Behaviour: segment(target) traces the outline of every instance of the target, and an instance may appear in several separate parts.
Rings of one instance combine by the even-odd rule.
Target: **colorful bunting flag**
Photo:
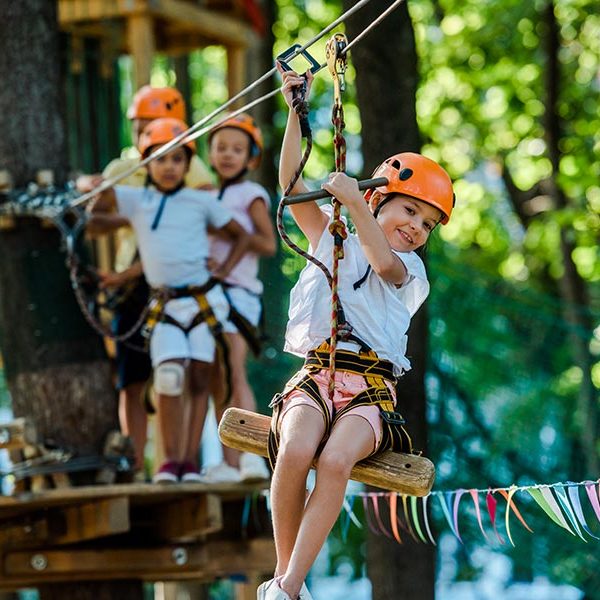
[[[583,486],[596,517],[600,522],[600,480],[592,481],[529,485],[490,489],[461,489],[446,491],[433,491],[427,496],[420,498],[388,492],[375,492],[361,493],[346,497],[343,507],[346,514],[341,517],[342,534],[345,540],[350,521],[361,528],[360,522],[352,510],[354,497],[358,496],[362,498],[367,524],[371,531],[402,543],[400,527],[417,542],[436,544],[430,525],[428,503],[430,497],[437,497],[444,517],[454,536],[463,544],[459,528],[459,507],[462,496],[468,493],[471,497],[479,529],[486,540],[491,541],[483,524],[479,494],[485,492],[485,503],[492,528],[500,544],[506,543],[497,528],[498,504],[494,494],[500,494],[507,503],[503,521],[510,545],[515,546],[510,525],[510,514],[514,514],[524,528],[533,533],[514,502],[517,492],[526,492],[553,522],[573,535],[588,543],[584,533],[598,541],[600,537],[593,533],[585,517],[578,489]],[[389,509],[390,527],[385,526],[379,501],[380,497],[386,498]],[[404,520],[398,515],[398,497],[402,500]]]

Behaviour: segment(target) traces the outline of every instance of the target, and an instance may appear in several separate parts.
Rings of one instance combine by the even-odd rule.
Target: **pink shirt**
[[[249,234],[255,234],[255,227],[249,212],[251,204],[258,198],[264,201],[268,210],[270,206],[270,201],[267,191],[259,184],[249,181],[243,181],[226,188],[220,203]],[[252,251],[248,251],[230,273],[226,280],[229,284],[239,286],[257,294],[261,294],[263,290],[263,283],[258,279],[259,255]],[[225,260],[230,251],[231,242],[212,235],[210,239],[210,256],[219,263]]]

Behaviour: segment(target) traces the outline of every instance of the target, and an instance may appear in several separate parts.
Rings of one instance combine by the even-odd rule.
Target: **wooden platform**
[[[265,485],[216,484],[186,484],[171,485],[129,484],[57,489],[0,498],[0,589],[11,590],[51,582],[120,579],[137,579],[149,581],[169,581],[191,579],[199,581],[212,581],[219,577],[272,572],[275,564],[275,553],[269,521],[263,499],[257,503],[262,515],[253,514],[246,531],[242,531],[242,514],[249,495],[259,496]]]
[[[428,494],[434,482],[435,470],[433,463],[425,457],[391,452],[386,452],[365,460],[357,464],[352,471],[352,479],[373,486],[407,495],[424,496]],[[219,426],[219,435],[222,443],[232,448],[257,454],[267,457],[267,444],[270,421],[269,417],[236,408],[229,408],[225,412]]]

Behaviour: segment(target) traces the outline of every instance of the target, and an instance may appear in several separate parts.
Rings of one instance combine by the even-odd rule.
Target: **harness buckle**
[[[278,392],[273,397],[268,406],[268,408],[273,408],[279,404],[283,401],[284,396],[283,394]]]
[[[384,420],[389,424],[394,425],[402,425],[406,423],[405,419],[404,419],[400,413],[392,411],[381,410],[381,415]]]

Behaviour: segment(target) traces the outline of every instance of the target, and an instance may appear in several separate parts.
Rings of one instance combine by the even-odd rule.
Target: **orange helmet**
[[[251,153],[251,157],[256,157],[259,161],[263,150],[263,140],[262,133],[252,116],[245,113],[243,113],[228,119],[209,133],[208,143],[210,144],[213,135],[221,129],[228,128],[233,128],[238,129],[248,134],[252,142]]]
[[[148,155],[151,148],[158,145],[166,144],[188,129],[186,123],[181,120],[173,118],[160,118],[154,120],[146,126],[139,139],[138,146],[142,159]],[[195,141],[191,140],[183,145],[194,155],[196,148]]]
[[[130,120],[137,119],[146,119],[151,120],[159,118],[171,117],[185,121],[186,115],[185,102],[180,92],[176,89],[171,87],[156,88],[146,85],[137,91],[127,112],[127,116]]]
[[[378,166],[373,173],[372,177],[386,177],[389,181],[388,185],[376,188],[382,195],[399,194],[407,195],[427,203],[439,209],[442,213],[441,223],[446,224],[449,220],[455,201],[455,197],[450,177],[442,167],[434,161],[419,154],[406,152],[393,155]],[[369,189],[365,194],[365,199],[369,202],[374,191]]]

